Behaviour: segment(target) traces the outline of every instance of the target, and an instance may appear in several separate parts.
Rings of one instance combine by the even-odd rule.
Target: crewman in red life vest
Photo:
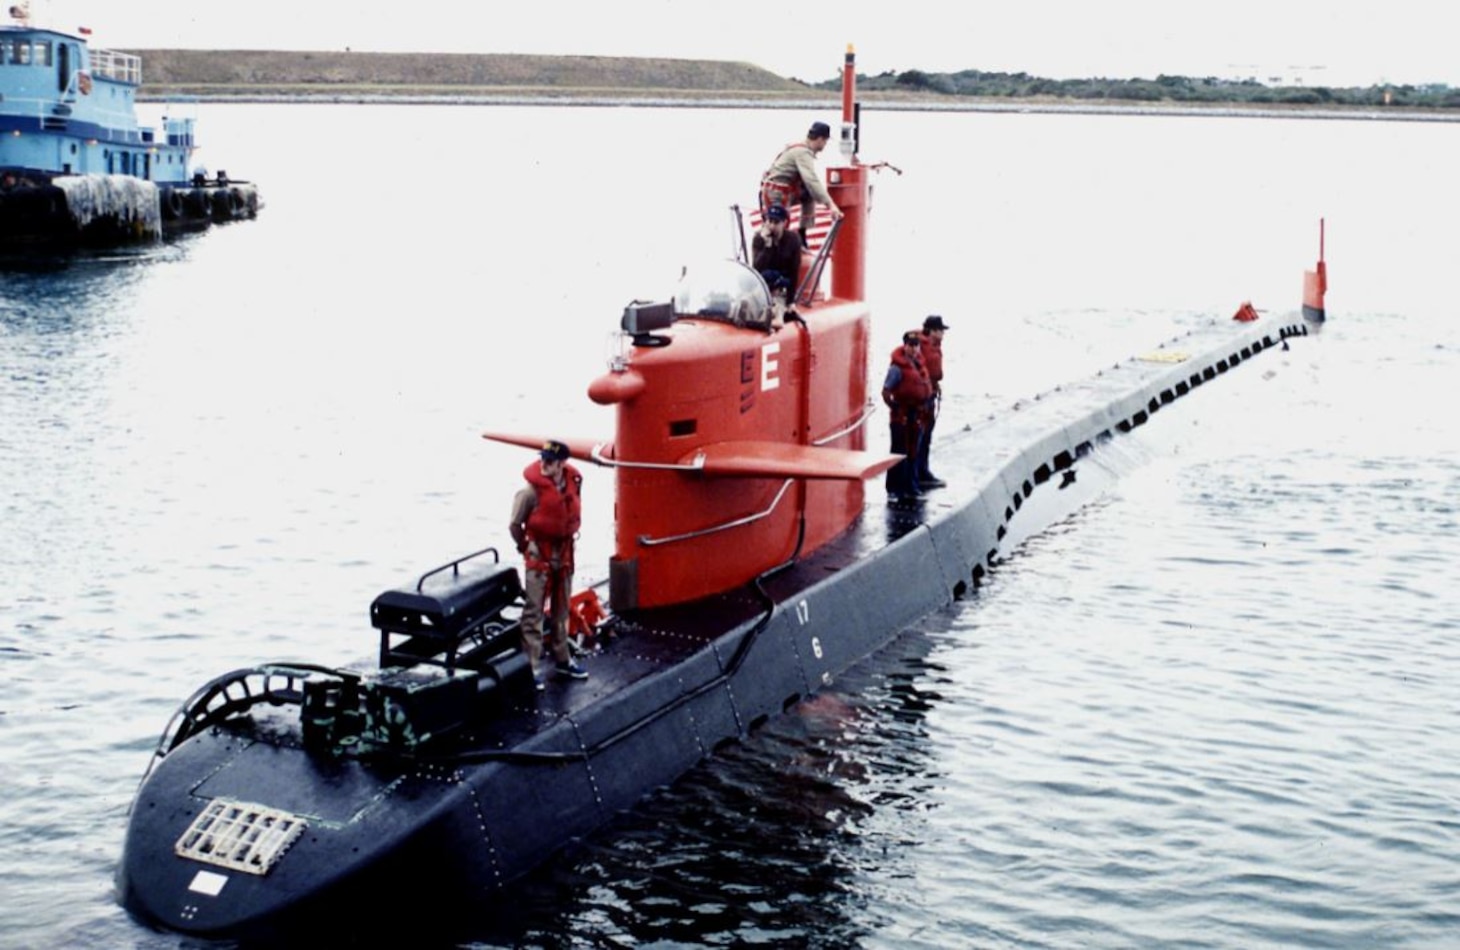
[[[776,205],[784,207],[789,211],[792,204],[799,202],[801,206],[800,233],[802,245],[808,247],[807,230],[814,220],[815,205],[818,201],[829,208],[834,219],[839,219],[844,215],[831,197],[816,166],[815,158],[828,144],[831,129],[825,122],[817,121],[812,124],[805,140],[787,145],[777,156],[762,176],[760,205],[763,214]]]
[[[931,382],[932,392],[924,416],[924,423],[918,455],[918,483],[924,489],[944,487],[947,483],[933,474],[929,467],[929,455],[932,436],[941,403],[941,381],[943,377],[943,363],[942,342],[945,331],[949,328],[940,315],[930,315],[924,320],[920,344],[920,352]]]
[[[529,464],[523,473],[528,485],[515,495],[509,529],[525,567],[525,602],[521,618],[521,634],[538,690],[545,689],[546,671],[542,669],[543,625],[545,614],[552,623],[550,643],[559,677],[585,680],[589,674],[571,657],[567,632],[573,571],[574,540],[581,523],[581,473],[567,461],[570,450],[561,442],[549,439],[540,451],[540,460]]]
[[[917,456],[922,436],[923,418],[933,393],[932,384],[920,353],[922,334],[917,329],[904,332],[901,345],[892,352],[890,365],[882,390],[882,399],[890,410],[890,452],[903,455],[903,459],[887,472],[886,485],[890,503],[905,504],[914,501],[923,493],[918,479]]]

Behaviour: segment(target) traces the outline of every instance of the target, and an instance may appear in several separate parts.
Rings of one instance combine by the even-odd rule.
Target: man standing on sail
[[[778,205],[789,209],[793,203],[799,202],[801,206],[800,235],[803,246],[807,246],[807,230],[814,220],[815,205],[818,201],[829,208],[834,219],[839,219],[844,215],[828,193],[816,165],[816,156],[827,146],[831,130],[826,123],[818,121],[812,124],[804,141],[791,143],[782,150],[763,175],[761,182],[761,209],[763,213]]]

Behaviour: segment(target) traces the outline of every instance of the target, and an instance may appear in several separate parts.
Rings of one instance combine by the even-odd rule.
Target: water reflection
[[[195,235],[180,240],[139,247],[70,254],[0,255],[0,275],[4,276],[7,286],[12,279],[24,277],[59,277],[69,282],[85,278],[89,274],[121,266],[145,265],[153,262],[177,260],[185,256],[189,242]]]
[[[568,853],[564,853],[511,890],[499,904],[512,909],[509,916],[484,911],[465,930],[474,946],[570,947],[588,942],[622,946],[701,945],[840,947],[855,945],[877,930],[879,920],[869,904],[868,878],[901,877],[895,866],[914,861],[923,820],[944,767],[928,755],[926,718],[942,698],[933,688],[944,669],[928,658],[935,644],[926,633],[914,630],[848,672],[834,689],[812,697],[747,740],[701,765]]]
[[[148,275],[145,264],[161,257],[132,255],[59,261],[52,266],[41,263],[13,267],[0,262],[0,334],[6,337],[49,338],[72,335],[82,340],[107,319],[130,313],[135,305],[135,292]],[[45,357],[52,354],[11,349],[11,357],[18,363],[22,357]],[[55,343],[69,353],[77,340]]]

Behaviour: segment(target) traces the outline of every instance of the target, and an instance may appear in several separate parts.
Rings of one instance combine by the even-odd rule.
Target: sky
[[[430,0],[255,0],[251,3],[212,3],[200,0],[30,0],[37,21],[61,29],[90,26],[96,45],[125,49],[168,48],[340,50],[625,56],[746,61],[787,77],[817,82],[836,76],[847,44],[855,44],[859,73],[913,70],[953,72],[965,69],[1025,73],[1052,78],[1153,78],[1161,73],[1335,86],[1441,83],[1460,86],[1460,58],[1453,49],[1460,9],[1452,0],[1398,0],[1360,5],[1321,0],[1229,0],[1201,5],[1173,0],[852,0],[844,2],[741,0],[537,0],[516,4]]]

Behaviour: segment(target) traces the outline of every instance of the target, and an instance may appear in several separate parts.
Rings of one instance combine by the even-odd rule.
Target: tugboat
[[[227,673],[197,690],[168,725],[132,805],[118,877],[120,899],[140,920],[201,937],[274,940],[353,918],[361,906],[391,907],[417,918],[480,903],[644,796],[818,691],[919,618],[966,595],[1021,540],[1090,498],[1103,445],[1308,329],[1300,317],[1261,316],[1250,306],[1112,368],[941,438],[937,457],[950,485],[912,505],[892,505],[865,485],[900,459],[867,447],[874,408],[868,392],[871,316],[863,285],[873,166],[860,161],[853,54],[844,63],[840,165],[826,169],[826,185],[843,215],[808,252],[783,312],[760,275],[740,259],[685,273],[669,300],[628,304],[620,320],[622,348],[587,392],[593,402],[616,407],[616,432],[610,440],[562,439],[560,433],[484,433],[490,441],[540,450],[550,435],[580,461],[614,468],[616,527],[606,603],[592,587],[574,596],[571,617],[583,639],[590,679],[550,681],[537,691],[520,642],[523,578],[493,547],[456,558],[378,596],[370,606],[374,655],[342,668],[272,662]]]
[[[32,26],[27,2],[9,8],[11,23],[0,27],[0,254],[22,257],[150,243],[180,233],[205,229],[213,223],[256,217],[261,202],[253,183],[231,180],[222,170],[212,177],[190,165],[196,143],[193,117],[164,118],[162,138],[151,128],[139,126],[134,96],[142,81],[140,57],[91,47],[85,33],[71,34]]]

